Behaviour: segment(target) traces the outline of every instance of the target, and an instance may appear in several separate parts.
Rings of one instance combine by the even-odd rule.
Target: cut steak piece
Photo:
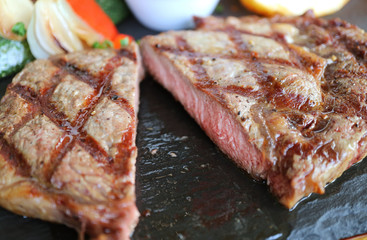
[[[138,221],[139,213],[135,204],[135,163],[137,152],[135,144],[138,104],[138,85],[144,74],[137,45],[133,43],[129,47],[119,50],[92,50],[55,56],[47,60],[38,60],[29,64],[14,78],[0,104],[0,206],[19,214],[65,224],[78,230],[82,236],[85,232],[93,239],[128,239]]]
[[[367,35],[360,29],[339,19],[327,20],[315,18],[311,12],[302,16],[290,18],[286,17],[261,18],[256,16],[219,18],[211,17],[196,20],[198,28],[194,31],[181,31],[164,33],[154,36],[147,36],[140,42],[144,61],[152,75],[181,102],[190,115],[194,118],[213,141],[239,166],[257,178],[265,179],[271,190],[287,208],[291,208],[303,197],[313,192],[323,193],[325,185],[339,176],[354,163],[359,161],[366,155],[367,115],[366,90],[367,92]]]

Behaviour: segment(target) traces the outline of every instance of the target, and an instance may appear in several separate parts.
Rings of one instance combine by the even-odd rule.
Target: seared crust
[[[137,151],[135,143],[138,103],[138,85],[142,75],[141,61],[137,45],[133,43],[129,47],[119,50],[92,50],[56,56],[48,60],[38,60],[27,65],[23,71],[17,75],[9,86],[0,106],[0,205],[19,214],[67,224],[84,234],[84,230],[92,239],[128,239],[138,220],[139,214],[135,204],[135,162]]]
[[[367,115],[366,98],[365,93],[367,89],[366,49],[367,35],[360,29],[339,19],[329,20],[318,19],[309,13],[303,16],[292,18],[285,17],[263,18],[254,16],[239,18],[220,18],[212,17],[196,20],[198,29],[193,31],[170,32],[144,38],[141,42],[144,60],[149,69],[163,85],[172,91],[213,140],[240,166],[256,177],[266,179],[272,191],[286,207],[291,208],[303,197],[313,192],[323,193],[325,185],[339,176],[354,163],[360,161],[366,155]],[[255,148],[248,156],[254,156],[253,152],[259,151],[261,157],[251,159],[247,156],[238,157],[237,150],[229,151],[227,145],[235,140],[227,139],[227,143],[221,144],[218,138],[226,136],[216,136],[200,118],[207,113],[192,111],[179,96],[180,89],[169,88],[165,74],[159,73],[154,69],[153,58],[165,64],[167,74],[174,72],[195,90],[206,95],[194,101],[211,101],[222,106],[221,115],[229,113],[230,119],[234,119],[248,137],[250,143],[242,143],[249,149],[248,144]]]

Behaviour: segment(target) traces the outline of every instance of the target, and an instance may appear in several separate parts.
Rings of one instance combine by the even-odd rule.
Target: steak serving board
[[[141,92],[137,143],[139,150],[137,161],[136,191],[138,207],[142,215],[132,239],[136,240],[147,239],[298,239],[339,239],[367,232],[367,160],[363,161],[353,166],[334,182],[329,184],[324,195],[313,194],[301,201],[292,211],[279,204],[269,191],[265,184],[254,180],[243,171],[236,167],[210,140],[178,102],[148,75],[141,84]],[[77,232],[64,226],[16,215],[0,208],[0,240],[51,240],[78,239]],[[341,11],[327,18],[338,17],[357,25],[363,29],[367,29],[367,2],[363,0],[353,0]],[[137,39],[148,34],[157,34],[141,26],[141,25],[131,16],[118,27],[120,31],[132,35]],[[223,1],[224,12],[218,15],[233,15],[238,16],[251,14],[240,6],[237,0]],[[0,83],[0,95],[4,95],[5,89],[12,79],[3,79]]]

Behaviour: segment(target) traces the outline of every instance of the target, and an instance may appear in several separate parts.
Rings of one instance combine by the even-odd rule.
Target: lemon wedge
[[[312,10],[316,16],[322,16],[326,15],[331,14],[341,9],[349,0],[311,0],[305,1],[283,0],[240,0],[241,4],[249,10],[261,15],[270,16],[277,14],[288,16],[296,16],[304,14],[307,10]]]

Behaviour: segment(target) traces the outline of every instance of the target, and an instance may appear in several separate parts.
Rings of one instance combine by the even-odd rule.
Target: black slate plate
[[[291,211],[284,208],[269,192],[265,184],[255,181],[231,162],[209,139],[176,101],[148,75],[141,85],[141,99],[137,143],[139,150],[137,162],[137,206],[143,214],[132,238],[136,240],[149,239],[299,239],[338,239],[367,232],[367,161],[354,165],[338,179],[327,187],[324,195],[313,194],[301,202]],[[77,233],[73,230],[61,225],[18,216],[0,208],[0,240],[52,240],[77,239]],[[367,2],[363,0],[353,0],[340,12],[327,18],[340,17],[367,30]],[[119,26],[120,31],[133,35],[138,39],[147,34],[156,34],[142,26],[131,17]],[[249,13],[240,6],[236,0],[222,1],[224,8],[222,15],[245,15]],[[3,95],[10,79],[5,79],[0,84],[0,94]]]

